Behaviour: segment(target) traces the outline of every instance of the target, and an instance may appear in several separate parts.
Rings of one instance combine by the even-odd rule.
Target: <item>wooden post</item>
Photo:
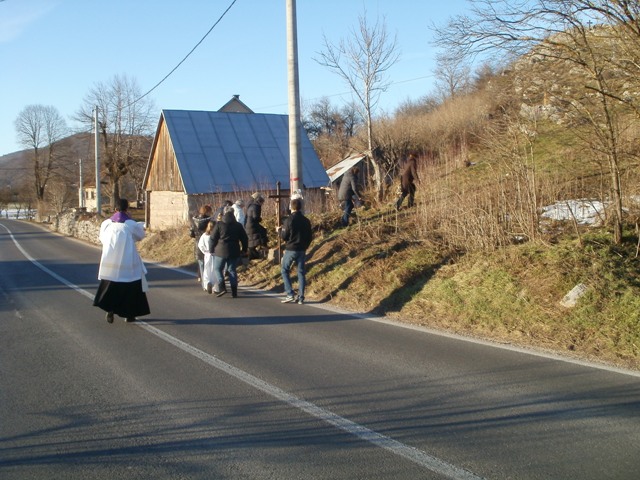
[[[283,195],[281,192],[281,185],[280,181],[276,181],[276,195],[269,195],[269,198],[275,198],[277,206],[276,209],[276,224],[278,227],[282,225],[281,218],[281,200],[284,198],[289,198],[288,195]],[[277,254],[277,258],[274,256],[279,264],[282,253],[281,237],[278,233]]]

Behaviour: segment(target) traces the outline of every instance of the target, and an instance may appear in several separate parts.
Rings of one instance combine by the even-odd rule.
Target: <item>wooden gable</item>
[[[145,191],[161,191],[184,192],[184,186],[176,158],[176,156],[166,124],[162,118],[161,123],[156,140],[156,142],[152,149],[152,155],[150,159],[144,187]]]

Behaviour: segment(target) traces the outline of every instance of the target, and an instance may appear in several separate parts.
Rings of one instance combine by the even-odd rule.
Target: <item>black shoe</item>
[[[134,317],[127,317],[124,322],[131,323],[136,321],[136,318]]]
[[[105,317],[107,322],[109,323],[113,323],[114,319],[114,313],[112,312],[107,312]]]
[[[208,294],[212,294],[212,284],[210,283],[207,284],[207,288],[206,290]]]

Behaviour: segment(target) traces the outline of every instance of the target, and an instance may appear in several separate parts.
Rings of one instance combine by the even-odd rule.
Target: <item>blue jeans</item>
[[[298,281],[298,298],[304,301],[304,293],[306,281],[305,274],[305,267],[306,251],[299,251],[285,250],[282,260],[281,269],[285,292],[289,296],[294,296],[294,291],[291,284],[290,272],[294,262],[296,265]]]
[[[348,200],[344,200],[343,203],[343,215],[341,221],[343,226],[345,226],[345,227],[349,225],[349,219],[352,211],[354,207],[354,204],[353,199],[349,198]]]
[[[222,289],[224,289],[225,277],[225,266],[229,276],[229,282],[231,287],[237,287],[238,283],[237,271],[236,268],[239,257],[227,258],[216,256],[214,256],[214,270],[218,286]]]

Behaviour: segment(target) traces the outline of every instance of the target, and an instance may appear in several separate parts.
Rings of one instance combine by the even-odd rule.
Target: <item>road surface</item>
[[[103,312],[92,306],[100,249],[26,222],[0,219],[0,479],[54,478],[90,479],[638,479],[640,474],[640,378],[636,373],[603,368],[481,343],[332,310],[317,304],[281,304],[278,297],[243,286],[238,298],[209,296],[200,289],[192,273],[149,264],[151,315],[131,325],[118,318],[108,325]]]

